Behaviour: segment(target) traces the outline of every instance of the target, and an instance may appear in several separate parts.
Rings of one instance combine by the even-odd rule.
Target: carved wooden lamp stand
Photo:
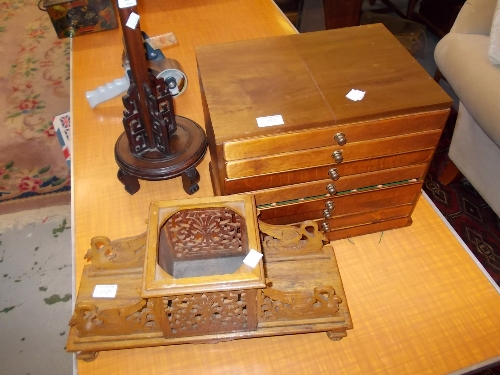
[[[94,237],[86,257],[92,264],[85,266],[70,327],[67,350],[78,353],[80,359],[93,360],[99,350],[107,350],[189,343],[215,342],[243,338],[312,332],[325,332],[333,340],[341,340],[353,326],[333,250],[329,245],[324,245],[325,237],[314,222],[306,221],[298,227],[270,225],[257,221],[253,195],[193,199],[151,203],[147,233],[135,237],[112,241],[105,237]],[[95,294],[100,286],[116,288],[116,295],[112,296]],[[252,265],[245,260],[251,254],[263,254],[263,259]]]
[[[140,27],[138,23],[133,27],[126,25],[130,18],[137,14],[137,6],[120,8],[119,3],[118,8],[125,46],[126,53],[130,64],[130,86],[128,92],[122,99],[125,107],[123,123],[126,131],[118,138],[115,147],[115,158],[119,167],[118,178],[124,185],[126,191],[133,195],[140,187],[138,179],[153,180],[162,180],[182,176],[184,190],[190,195],[199,190],[198,184],[200,176],[195,167],[200,163],[205,154],[207,146],[206,136],[202,128],[194,122],[184,117],[175,116],[172,96],[163,78],[158,78],[148,70],[143,38]]]

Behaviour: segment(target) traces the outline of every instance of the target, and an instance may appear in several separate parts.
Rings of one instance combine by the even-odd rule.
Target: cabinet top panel
[[[196,51],[200,77],[217,143],[239,138],[280,133],[288,131],[377,119],[439,109],[450,108],[452,100],[387,29],[381,24],[371,25],[227,43],[199,46]],[[257,117],[281,116],[283,124],[267,126],[258,126]],[[365,92],[363,99],[357,101],[349,99],[347,95],[352,89]]]

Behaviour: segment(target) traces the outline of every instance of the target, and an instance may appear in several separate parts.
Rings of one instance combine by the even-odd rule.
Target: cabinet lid
[[[389,31],[381,24],[355,27],[202,46],[197,47],[196,51],[200,77],[217,143],[239,138],[280,133],[287,131],[376,119],[432,110],[449,108],[452,103],[451,99]],[[257,117],[281,116],[284,124],[258,127]],[[354,101],[345,96],[353,89],[366,92],[362,100]]]

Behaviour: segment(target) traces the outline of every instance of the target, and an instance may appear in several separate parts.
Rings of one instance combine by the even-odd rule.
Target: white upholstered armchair
[[[497,0],[468,0],[462,8],[450,32],[438,44],[435,50],[435,58],[438,68],[454,90],[460,100],[458,116],[449,152],[449,156],[453,163],[447,166],[444,174],[450,176],[455,166],[469,181],[495,212],[500,216],[500,4],[497,6]],[[443,182],[452,180],[450,178],[442,177]]]

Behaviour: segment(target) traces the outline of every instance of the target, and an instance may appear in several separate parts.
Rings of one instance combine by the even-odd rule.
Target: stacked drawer
[[[448,115],[449,110],[440,110],[373,121],[318,128],[263,137],[248,138],[224,143],[222,149],[223,169],[215,171],[211,162],[212,178],[216,192],[223,195],[251,192],[255,197],[260,213],[260,219],[268,223],[279,224],[297,223],[306,220],[316,220],[332,240],[411,224],[410,216],[420,192],[420,188]]]
[[[206,130],[211,157],[210,169],[215,195],[252,193],[255,197],[261,220],[273,224],[290,224],[314,219],[331,240],[400,227],[411,224],[411,214],[418,199],[423,181],[449,112],[451,100],[383,26],[375,25],[201,47],[197,53]],[[366,97],[360,101],[351,101],[345,97],[352,87],[366,90]],[[257,120],[261,115],[284,120],[270,125]]]

